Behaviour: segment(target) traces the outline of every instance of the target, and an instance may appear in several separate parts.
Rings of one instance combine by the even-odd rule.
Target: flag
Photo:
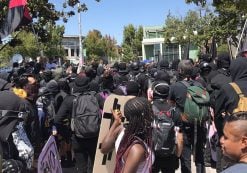
[[[18,30],[19,27],[22,26],[29,24],[32,20],[29,11],[27,7],[27,0],[10,0],[9,5],[8,13],[3,25],[0,29],[0,39],[2,39],[6,37],[13,32],[17,30]]]
[[[211,51],[210,49],[211,53],[211,58],[214,59],[217,57],[217,47],[215,38],[213,35],[211,46]]]

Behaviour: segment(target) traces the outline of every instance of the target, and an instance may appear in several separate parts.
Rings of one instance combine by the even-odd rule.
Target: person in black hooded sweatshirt
[[[218,115],[222,113],[226,112],[231,114],[233,111],[237,106],[239,101],[239,97],[234,90],[230,84],[226,83],[221,89],[219,94],[217,98],[216,99],[216,103],[215,114]],[[241,57],[232,61],[232,62],[230,66],[230,72],[232,80],[232,82],[234,82],[238,85],[245,96],[247,96],[247,59],[242,57]]]
[[[215,115],[217,115],[215,118],[217,130],[218,131],[219,139],[223,134],[223,130],[224,118],[226,114],[232,114],[234,110],[238,105],[239,100],[239,96],[238,95],[230,84],[226,83],[220,90],[218,96],[216,97],[215,110]],[[241,57],[239,57],[231,62],[230,68],[230,72],[232,80],[232,82],[236,83],[238,85],[245,97],[247,96],[247,58]],[[224,169],[229,166],[231,165],[231,163],[227,161],[222,165],[222,169]]]
[[[88,173],[92,172],[94,159],[96,150],[98,137],[88,138],[79,138],[72,134],[70,127],[70,126],[66,124],[71,121],[71,118],[73,106],[73,101],[75,97],[74,95],[67,95],[64,99],[57,113],[54,118],[54,123],[57,128],[58,134],[60,134],[66,140],[68,144],[72,141],[72,146],[75,152],[76,165],[73,169],[73,172],[76,172],[76,170],[82,170],[83,172],[84,173]],[[90,91],[90,80],[88,77],[84,76],[77,76],[74,81],[71,85],[72,94],[79,93],[84,93]],[[98,102],[99,103],[100,103],[102,98],[101,98],[99,94],[96,94],[95,96]],[[69,160],[74,158],[69,158],[71,156],[67,156]]]

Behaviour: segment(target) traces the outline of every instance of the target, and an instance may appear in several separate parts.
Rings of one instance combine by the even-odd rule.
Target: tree
[[[136,32],[136,36],[134,42],[134,48],[136,51],[137,56],[141,56],[142,54],[142,47],[143,33],[143,27],[141,26],[139,26]]]
[[[96,30],[92,30],[91,32],[90,30],[86,37],[84,43],[84,45],[87,51],[87,58],[91,59],[95,59],[95,58],[97,59],[102,56],[104,56],[103,47],[102,49],[102,44],[101,39],[102,41],[102,35],[100,31]]]
[[[247,15],[247,5],[246,0],[213,0],[212,6],[215,8],[215,15],[213,23],[210,24],[215,27],[214,30],[214,34],[217,38],[218,42],[223,42],[225,43],[228,37],[232,37],[234,40],[238,40],[236,38],[239,33],[240,33],[242,28],[244,24],[245,19],[247,18],[246,13]],[[209,1],[205,0],[185,0],[185,2],[190,3],[194,3],[199,6],[205,6],[209,4]]]
[[[46,43],[42,43],[38,42],[38,40],[37,35],[34,34],[30,32],[24,31],[19,32],[19,33],[16,38],[12,39],[10,43],[1,51],[0,52],[0,58],[4,58],[3,62],[9,62],[10,58],[16,53],[20,53],[23,57],[28,57],[35,58],[38,56],[40,56],[40,52],[43,51],[45,56],[50,57],[54,57],[56,56],[63,57],[65,53],[62,47],[61,47],[63,32],[64,34],[64,26],[55,26],[47,24],[48,29],[47,29],[49,34],[51,35],[51,39]]]
[[[66,54],[65,53],[62,47],[62,40],[65,29],[64,26],[56,26],[51,24],[47,24],[47,28],[48,34],[49,34],[51,39],[50,38],[49,42],[43,43],[43,46],[44,54],[49,57],[53,57],[57,56],[62,57]]]
[[[16,53],[18,53],[22,55],[24,57],[29,57],[34,58],[39,55],[40,50],[39,49],[40,46],[38,44],[34,34],[26,32],[27,31],[23,31],[19,33],[15,39],[15,44],[10,44],[5,47],[0,53],[1,64],[6,65],[10,62],[11,57]],[[16,41],[17,39],[18,41],[17,43]]]
[[[187,43],[191,43],[197,46],[201,49],[205,49],[204,48],[208,49],[208,44],[211,39],[214,35],[214,26],[211,24],[215,21],[215,16],[211,12],[207,10],[204,15],[196,11],[192,11],[192,10],[187,12],[186,16],[183,18],[174,16],[170,14],[169,13],[165,21],[164,32],[165,43],[177,42],[182,45],[184,45]]]
[[[136,31],[135,27],[131,24],[127,25],[129,26],[124,26],[123,37],[123,44],[126,44],[131,46],[133,45],[136,33]]]
[[[133,60],[138,58],[138,56],[141,56],[142,51],[142,47],[143,31],[143,27],[141,26],[138,27],[138,29],[136,28],[131,24],[128,24],[130,25],[124,27],[123,36],[123,42],[122,46],[123,48],[124,60]]]
[[[108,35],[106,35],[103,37],[100,31],[96,30],[92,30],[91,32],[90,30],[86,37],[84,43],[84,45],[87,51],[87,57],[90,59],[98,59],[101,57],[105,56],[110,57],[114,59],[118,56],[117,52],[117,48],[116,41],[115,39]]]
[[[123,44],[123,53],[122,51],[123,55],[122,61],[127,62],[127,63],[134,60],[134,56],[135,58],[132,47],[129,45],[125,44],[124,46]]]
[[[169,13],[165,21],[164,34],[165,41],[166,43],[170,43],[170,42],[174,41],[175,38],[177,42],[182,43],[185,41],[183,35],[184,37],[185,29],[186,31],[184,24],[183,25],[183,20],[178,17],[174,16],[173,16]]]
[[[47,34],[47,30],[42,26],[44,26],[48,23],[55,25],[56,23],[59,19],[63,19],[64,22],[67,22],[68,18],[74,15],[75,15],[75,10],[73,7],[79,3],[81,7],[77,8],[78,12],[83,12],[87,10],[87,7],[85,3],[80,3],[80,0],[66,0],[66,1],[63,5],[64,8],[60,11],[59,11],[55,9],[55,5],[47,0],[28,0],[28,7],[33,20],[32,24],[22,27],[25,31],[33,32],[34,29],[35,33],[39,33],[39,41],[46,42],[50,40],[49,36],[51,35]],[[0,13],[0,27],[2,26],[7,14],[9,0],[1,0]],[[99,2],[99,0],[95,1]]]
[[[117,44],[116,40],[109,35],[105,35],[102,39],[102,45],[103,51],[105,55],[103,56],[111,57],[112,59],[116,59],[118,56]]]

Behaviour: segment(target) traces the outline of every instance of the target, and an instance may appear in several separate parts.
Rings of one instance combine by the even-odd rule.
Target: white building
[[[174,41],[175,37],[170,38],[171,42],[172,43],[164,43],[165,40],[163,26],[152,26],[150,27],[143,27],[143,33],[142,50],[142,54],[143,60],[150,59],[154,60],[156,62],[162,59],[166,59],[170,62],[175,59],[181,59],[183,58],[184,50],[182,46]],[[190,58],[194,59],[197,57],[198,49],[191,45],[190,47],[189,54]]]
[[[62,45],[65,51],[65,58],[71,62],[76,63],[80,62],[79,61],[79,36],[77,35],[64,35],[62,41]],[[85,49],[83,52],[85,58]]]

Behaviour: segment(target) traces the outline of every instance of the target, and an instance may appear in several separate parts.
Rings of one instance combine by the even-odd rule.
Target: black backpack
[[[59,90],[61,91],[57,94],[56,95],[54,101],[55,101],[56,109],[55,108],[56,114],[59,109],[63,101],[68,94],[64,91],[63,90]]]
[[[54,97],[51,93],[47,93],[43,95],[41,95],[41,101],[43,105],[43,110],[45,114],[44,126],[48,128],[52,126],[55,114],[56,114],[56,107]]]
[[[73,101],[73,106],[71,124],[71,129],[77,137],[82,138],[90,138],[97,137],[99,134],[101,119],[100,108],[97,100],[95,96],[96,94],[97,93],[92,91],[90,92],[74,94],[75,98]]]
[[[175,108],[171,108],[167,111],[161,111],[154,105],[152,105],[153,113],[154,111],[153,136],[153,143],[155,154],[156,156],[163,157],[167,157],[173,155],[175,155],[176,147],[176,143],[175,124],[173,120]]]
[[[133,81],[138,82],[140,74],[141,73],[139,73],[135,75],[130,73],[128,76],[128,80],[131,81]]]

